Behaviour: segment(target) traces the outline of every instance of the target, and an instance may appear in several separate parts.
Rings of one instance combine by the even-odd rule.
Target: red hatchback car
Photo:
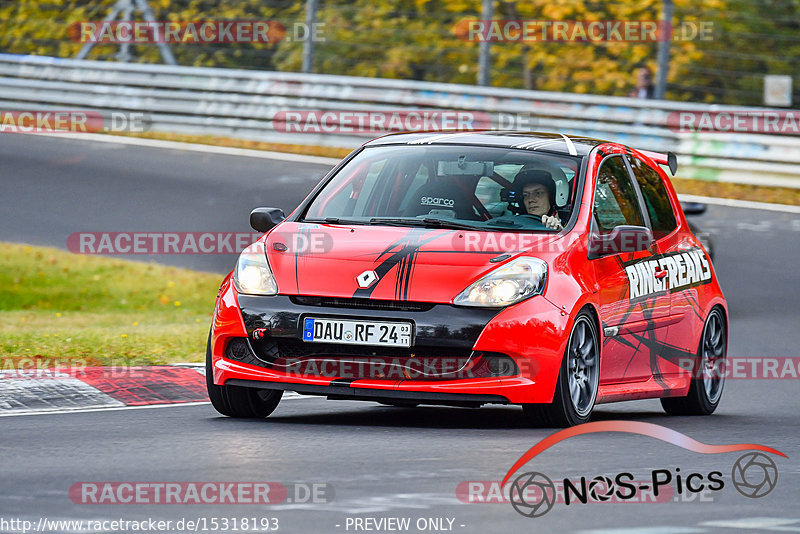
[[[265,417],[275,409],[284,391],[404,406],[431,404],[476,407],[488,403],[521,405],[532,425],[565,426],[588,422],[595,404],[656,397],[671,414],[711,414],[722,394],[728,323],[726,303],[707,253],[689,228],[672,185],[660,165],[676,168],[675,156],[640,151],[615,143],[556,134],[496,132],[392,134],[369,142],[337,165],[287,218],[277,208],[258,208],[250,216],[251,226],[266,234],[241,254],[234,270],[225,278],[219,290],[207,349],[207,381],[210,400],[221,414],[236,417]]]

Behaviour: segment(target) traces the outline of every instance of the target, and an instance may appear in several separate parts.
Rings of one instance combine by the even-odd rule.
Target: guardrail
[[[276,143],[356,147],[375,134],[286,132],[279,119],[285,111],[327,111],[462,110],[489,116],[494,124],[511,115],[529,114],[533,129],[610,139],[642,149],[677,152],[680,162],[679,177],[800,188],[800,136],[726,133],[682,133],[670,128],[676,111],[709,112],[763,110],[678,102],[645,100],[414,81],[296,73],[120,63],[0,54],[0,110],[94,110],[106,115],[114,111],[146,113],[152,131],[235,137]]]

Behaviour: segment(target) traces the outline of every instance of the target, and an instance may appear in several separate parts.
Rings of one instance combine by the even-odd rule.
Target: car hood
[[[354,226],[284,222],[264,237],[267,255],[281,294],[347,298],[369,298],[381,300],[400,300],[437,303],[448,303],[471,283],[503,262],[558,238],[555,234],[521,234],[501,232],[476,232],[459,230],[378,226]],[[493,263],[489,260],[508,253],[508,257]]]

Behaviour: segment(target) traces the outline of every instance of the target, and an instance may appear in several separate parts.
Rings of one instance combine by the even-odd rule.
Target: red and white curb
[[[100,367],[64,368],[27,370],[0,370],[0,416],[73,411],[187,403],[208,402],[205,380],[205,369],[203,365],[184,365],[180,366]]]
[[[208,404],[204,364],[179,364],[164,366],[64,368],[27,370],[0,370],[0,416],[43,414],[167,406]],[[299,395],[286,392],[285,397],[291,398]]]

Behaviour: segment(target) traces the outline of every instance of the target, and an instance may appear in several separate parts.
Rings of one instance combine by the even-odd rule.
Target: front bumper
[[[503,310],[456,307],[444,304],[418,306],[405,303],[393,308],[344,306],[308,297],[238,295],[231,283],[225,281],[218,298],[212,335],[212,356],[214,383],[287,390],[339,398],[414,401],[435,404],[478,405],[485,403],[551,402],[563,347],[557,335],[564,325],[563,313],[544,299],[529,299],[526,306],[517,306]],[[305,373],[298,374],[272,364],[269,355],[259,351],[258,335],[282,348],[318,349],[321,344],[300,342],[302,321],[305,316],[386,320],[408,320],[414,324],[415,335],[411,349],[404,349],[413,358],[470,358],[477,354],[503,353],[516,363],[513,374],[505,372],[498,376],[456,375],[452,378],[424,379],[418,375],[356,376],[349,374],[316,376]],[[365,357],[384,355],[402,357],[401,351],[376,347],[351,347],[340,354],[328,353],[327,359],[348,358],[356,354]],[[246,338],[256,358],[233,359],[225,356],[225,349],[231,340]],[[314,352],[299,356],[320,356]]]

